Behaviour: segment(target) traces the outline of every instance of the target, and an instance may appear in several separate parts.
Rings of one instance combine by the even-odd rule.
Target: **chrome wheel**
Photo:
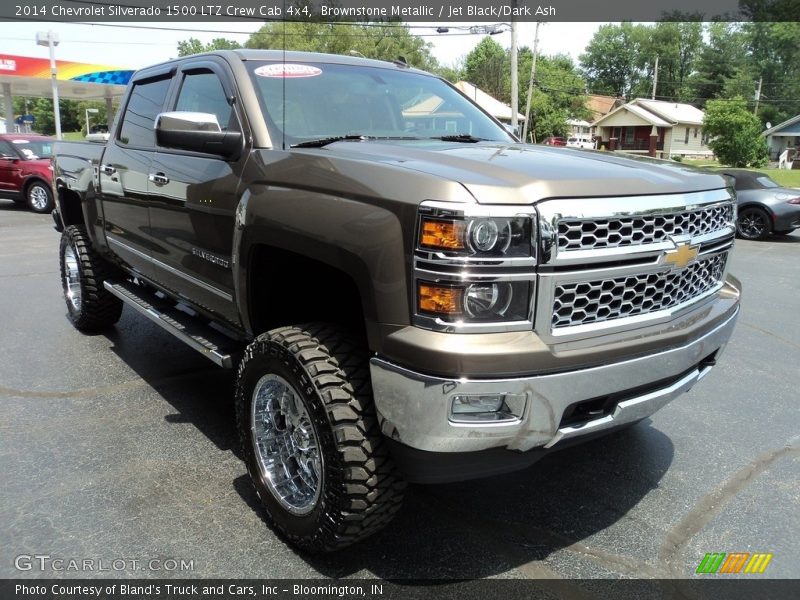
[[[29,202],[32,208],[37,211],[44,211],[50,203],[50,198],[46,189],[42,185],[34,184],[29,188],[28,195]]]
[[[260,378],[255,387],[251,401],[251,437],[256,453],[259,475],[267,489],[286,510],[295,515],[305,515],[312,511],[320,497],[322,472],[322,460],[316,433],[304,403],[292,385],[278,375],[269,374]]]
[[[79,311],[81,307],[82,294],[80,280],[80,274],[77,256],[74,247],[68,244],[64,249],[64,287],[66,299],[74,311]]]

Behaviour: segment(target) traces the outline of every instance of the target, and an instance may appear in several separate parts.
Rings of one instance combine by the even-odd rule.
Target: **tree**
[[[178,42],[178,56],[181,57],[215,50],[236,49],[243,47],[236,41],[223,38],[215,38],[209,44],[204,44],[199,40],[195,38],[190,38],[187,40]]]
[[[749,111],[745,100],[741,98],[730,100],[710,100],[706,106],[703,126],[706,133],[711,136],[709,145],[721,163],[734,167],[760,167],[766,164],[768,157],[767,147],[764,139],[760,135],[762,130],[760,120]]]
[[[740,25],[735,23],[717,22],[708,25],[707,33],[709,42],[702,49],[696,62],[696,70],[691,79],[694,97],[698,99],[698,104],[704,104],[708,99],[743,95],[748,92],[740,87],[743,73],[750,88],[753,76],[748,66],[747,47],[747,38]]]
[[[432,71],[439,66],[431,51],[431,45],[413,34],[399,22],[365,23],[360,24],[346,23],[288,22],[268,23],[252,34],[245,44],[247,48],[281,49],[361,56],[375,59],[391,61],[403,57],[409,65],[425,70]]]
[[[501,46],[493,38],[486,36],[481,41],[465,58],[464,67],[464,74],[467,80],[493,97],[504,101],[507,94],[506,88],[510,88],[510,58]]]
[[[694,67],[703,47],[703,25],[700,21],[676,22],[658,22],[654,27],[648,28],[648,33],[641,45],[642,58],[646,64],[647,75],[643,77],[635,95],[648,97],[652,94],[653,66],[657,56],[659,65],[657,83],[656,98],[678,101],[682,101],[693,98],[693,91],[690,85],[690,76],[694,71]]]
[[[601,26],[587,46],[584,54],[580,55],[580,63],[585,78],[593,92],[630,98],[645,73],[646,59],[642,52],[642,48],[649,35],[649,28],[642,25],[635,25],[624,21],[621,25],[610,24]]]

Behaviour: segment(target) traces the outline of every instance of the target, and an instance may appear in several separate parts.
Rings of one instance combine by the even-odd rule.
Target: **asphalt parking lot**
[[[800,577],[800,408],[800,233],[764,242],[737,242],[732,269],[744,284],[743,308],[736,331],[720,364],[694,389],[633,429],[551,455],[527,470],[487,480],[440,486],[412,486],[397,521],[384,532],[340,554],[319,557],[300,554],[276,537],[264,522],[242,462],[236,456],[231,376],[127,308],[117,326],[106,334],[89,336],[75,331],[66,319],[58,272],[58,236],[48,215],[34,215],[0,199],[0,463],[0,577],[86,576],[304,578],[308,577],[451,578],[689,578],[706,552],[773,552],[765,577]],[[15,557],[39,554],[66,559],[193,560],[191,571],[124,568],[115,572],[58,572],[15,568]]]

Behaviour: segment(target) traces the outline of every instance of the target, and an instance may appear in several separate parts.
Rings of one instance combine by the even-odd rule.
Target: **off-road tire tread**
[[[312,323],[275,329],[259,336],[248,347],[240,364],[236,393],[237,417],[240,421],[239,431],[242,448],[250,444],[248,430],[250,407],[250,399],[241,388],[242,375],[252,357],[269,351],[271,345],[276,344],[288,349],[301,363],[312,380],[327,414],[329,426],[335,440],[336,457],[326,457],[326,461],[333,459],[332,471],[340,474],[340,478],[325,489],[322,494],[334,494],[333,501],[320,520],[321,526],[313,537],[299,537],[276,523],[265,504],[270,523],[291,543],[309,551],[333,551],[353,544],[377,532],[390,522],[401,507],[406,483],[395,466],[379,426],[374,407],[368,363],[368,356],[362,345],[352,340],[347,331],[335,325]],[[258,470],[248,459],[248,469],[252,477]],[[245,451],[244,456],[250,458],[252,454]]]
[[[98,331],[109,327],[119,320],[123,306],[122,301],[104,288],[104,281],[119,275],[116,268],[100,256],[92,246],[84,226],[80,225],[71,225],[66,227],[62,236],[60,252],[60,271],[63,285],[65,270],[63,258],[64,247],[71,241],[75,248],[79,265],[82,294],[80,310],[77,314],[68,309],[69,318],[77,329],[84,331]]]

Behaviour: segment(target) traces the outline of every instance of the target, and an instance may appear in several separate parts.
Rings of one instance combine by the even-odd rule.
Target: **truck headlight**
[[[526,321],[529,317],[530,287],[529,281],[497,282],[479,282],[456,284],[437,282],[419,281],[417,287],[417,309],[419,313],[435,317],[444,322],[477,323],[515,321]]]
[[[531,238],[531,219],[526,217],[506,217],[445,219],[423,216],[419,228],[418,245],[420,249],[446,252],[453,255],[491,257],[526,257],[532,255]]]
[[[419,208],[414,254],[414,324],[429,329],[459,333],[479,332],[524,331],[532,329],[537,240],[536,213],[532,206],[506,205],[485,205],[424,201]]]

